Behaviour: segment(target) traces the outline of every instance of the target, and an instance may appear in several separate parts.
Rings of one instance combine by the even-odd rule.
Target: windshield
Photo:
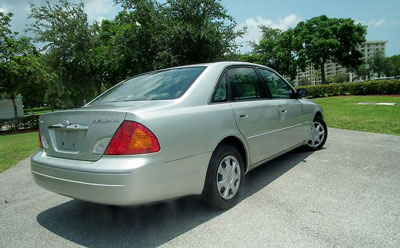
[[[204,70],[207,67],[201,66],[196,67],[192,67],[172,69],[153,72],[137,76],[121,83],[106,92],[94,101],[90,104],[112,102],[130,101],[153,100],[164,100],[175,99],[181,97],[193,83]]]

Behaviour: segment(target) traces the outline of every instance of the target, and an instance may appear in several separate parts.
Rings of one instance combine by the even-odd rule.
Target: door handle
[[[279,107],[279,111],[282,113],[287,113],[287,110],[281,107]]]
[[[244,119],[248,117],[247,114],[248,113],[242,112],[238,112],[239,118],[240,118]]]

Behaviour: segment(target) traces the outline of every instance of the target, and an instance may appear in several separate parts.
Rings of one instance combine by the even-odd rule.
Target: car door
[[[279,136],[283,143],[283,147],[287,149],[305,141],[307,139],[309,132],[309,123],[307,122],[302,103],[295,95],[295,90],[281,77],[273,71],[266,68],[256,68],[267,85],[273,101],[278,105],[279,113],[279,125],[280,127]]]
[[[250,164],[254,164],[274,155],[283,149],[284,143],[281,142],[279,135],[276,134],[280,127],[279,112],[279,102],[272,101],[265,84],[259,76],[254,67],[250,66],[236,66],[227,69],[224,75],[227,79],[231,105],[234,112],[236,122],[239,129],[245,138],[249,148],[250,160]]]

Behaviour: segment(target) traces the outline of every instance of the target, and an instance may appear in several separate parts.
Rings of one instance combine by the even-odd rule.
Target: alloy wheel
[[[232,155],[228,155],[223,158],[220,163],[218,167],[217,174],[217,185],[218,191],[221,197],[226,200],[232,199],[238,191],[241,182],[241,172],[239,163],[237,159]]]
[[[310,138],[310,139],[308,142],[308,146],[315,148],[319,146],[324,140],[325,136],[325,129],[323,125],[319,122],[313,122],[311,129]]]

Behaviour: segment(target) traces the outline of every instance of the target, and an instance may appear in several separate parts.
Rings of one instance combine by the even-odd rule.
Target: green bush
[[[38,107],[36,108],[24,108],[24,112],[26,113],[31,112],[43,111],[47,110],[51,110],[51,107]]]
[[[39,124],[39,115],[29,115],[31,116],[27,116],[20,118],[18,118],[18,120],[13,119],[5,120],[0,120],[0,125],[1,129],[0,130],[0,134],[3,133],[13,132],[25,130],[38,130]]]
[[[385,95],[400,94],[400,80],[396,79],[391,80],[376,80],[364,82],[343,83],[329,84],[321,84],[313,86],[304,86],[298,88],[303,88],[307,89],[309,98],[314,98],[331,96],[344,95]]]

